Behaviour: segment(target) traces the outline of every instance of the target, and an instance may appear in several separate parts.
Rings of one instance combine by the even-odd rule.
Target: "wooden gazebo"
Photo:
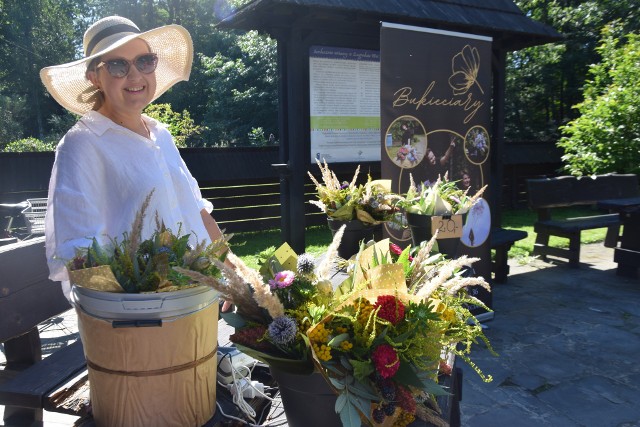
[[[324,45],[379,50],[380,21],[469,33],[492,37],[493,108],[492,129],[491,185],[499,187],[502,180],[501,158],[503,145],[505,74],[506,52],[559,40],[561,35],[550,27],[530,19],[510,0],[255,0],[220,21],[219,28],[230,29],[257,30],[275,39],[278,46],[280,151],[282,215],[282,237],[298,252],[304,251],[305,244],[304,235],[305,222],[304,189],[306,172],[310,167],[309,76],[309,46]],[[499,191],[494,191],[493,206],[499,206]],[[494,223],[500,224],[499,216],[494,218]],[[496,208],[493,215],[500,215]]]

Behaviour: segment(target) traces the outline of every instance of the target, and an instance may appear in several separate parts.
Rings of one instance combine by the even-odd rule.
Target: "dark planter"
[[[381,239],[375,235],[380,233],[382,229],[381,224],[373,226],[365,224],[358,220],[346,221],[342,221],[326,218],[333,237],[342,225],[346,224],[346,228],[339,246],[338,251],[339,256],[345,259],[348,259],[359,251],[361,241],[364,240],[366,242],[373,239]]]
[[[335,405],[337,396],[320,373],[314,372],[309,375],[298,375],[270,366],[272,376],[278,384],[280,393],[289,427],[340,427],[342,424],[338,415],[335,411]]]
[[[406,213],[407,222],[411,230],[413,246],[419,246],[421,242],[430,240],[433,236],[431,230],[432,226],[431,221],[432,216],[412,213]],[[457,257],[457,252],[460,241],[460,237],[454,238],[438,239],[437,242],[439,252],[453,258]],[[463,224],[466,218],[466,213],[463,217]]]

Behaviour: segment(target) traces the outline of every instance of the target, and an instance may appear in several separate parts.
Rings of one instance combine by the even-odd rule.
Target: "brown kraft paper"
[[[216,354],[218,317],[218,304],[214,303],[205,308],[172,321],[163,320],[161,327],[113,328],[111,321],[96,318],[77,308],[80,333],[89,367],[89,379],[92,411],[96,426],[121,427],[155,426],[198,427],[206,423],[215,413],[217,360]]]

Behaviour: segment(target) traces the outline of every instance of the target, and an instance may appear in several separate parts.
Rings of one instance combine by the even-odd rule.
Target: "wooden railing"
[[[280,228],[280,177],[270,164],[279,163],[278,147],[242,147],[225,149],[181,149],[181,154],[190,170],[201,186],[203,196],[214,203],[214,216],[228,232],[251,231]],[[549,144],[536,144],[514,145],[508,144],[503,159],[502,208],[526,207],[525,180],[542,175],[553,176],[560,164],[557,149]],[[0,203],[15,203],[31,198],[47,197],[47,189],[54,158],[54,152],[40,153],[0,153]],[[305,221],[307,226],[325,224],[325,217],[316,207],[305,203]],[[339,163],[331,166],[341,180],[351,180],[356,167],[356,163]],[[380,162],[369,162],[361,165],[361,179],[365,180],[368,173],[375,179],[380,177]],[[315,197],[315,189],[307,177],[304,197],[306,202]],[[314,164],[308,167],[315,174],[320,173]]]

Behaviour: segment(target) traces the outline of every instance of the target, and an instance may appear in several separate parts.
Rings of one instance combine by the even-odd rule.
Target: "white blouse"
[[[87,248],[94,236],[101,244],[109,244],[111,237],[122,241],[123,232],[129,232],[135,217],[147,195],[154,190],[144,221],[142,238],[146,239],[155,231],[156,215],[176,234],[181,224],[181,235],[190,234],[190,242],[195,245],[197,241],[209,239],[200,214],[202,209],[212,212],[213,205],[203,198],[196,181],[187,168],[166,126],[149,117],[143,116],[151,135],[149,139],[115,123],[96,111],[90,111],[62,138],[58,146],[49,186],[47,211],[45,223],[46,251],[51,280],[67,282],[68,277],[65,265],[74,257],[76,248]]]

